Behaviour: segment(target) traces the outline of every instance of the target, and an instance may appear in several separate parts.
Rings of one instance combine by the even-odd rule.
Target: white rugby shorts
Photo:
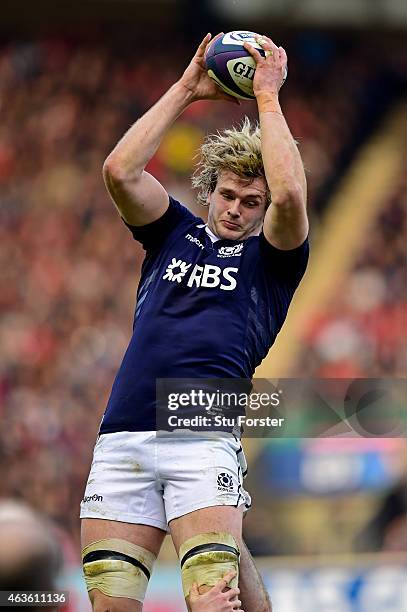
[[[243,489],[243,479],[247,471],[245,458],[240,441],[232,436],[212,439],[195,438],[190,436],[174,439],[174,435],[158,436],[156,432],[119,432],[100,435],[97,440],[89,476],[81,506],[80,517],[106,519],[154,526],[166,531],[170,521],[193,511],[207,507],[224,505],[249,508],[251,504],[250,495]]]

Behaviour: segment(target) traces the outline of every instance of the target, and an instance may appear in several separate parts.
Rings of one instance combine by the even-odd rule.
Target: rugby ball
[[[221,89],[230,95],[240,99],[249,100],[254,99],[253,90],[253,79],[256,67],[256,63],[248,51],[243,46],[244,42],[248,42],[259,51],[264,58],[266,53],[256,40],[256,36],[260,36],[254,32],[243,30],[238,30],[226,33],[210,42],[205,53],[205,61],[208,74],[217,84]]]

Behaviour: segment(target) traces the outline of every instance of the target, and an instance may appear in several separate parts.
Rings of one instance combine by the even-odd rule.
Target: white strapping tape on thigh
[[[154,554],[144,548],[121,539],[104,539],[92,543],[85,547],[82,552],[83,570],[88,591],[97,589],[107,596],[116,597],[124,597],[143,602],[149,580],[156,557]]]
[[[214,532],[208,533],[200,534],[189,539],[181,545],[179,553],[181,568],[184,597],[188,596],[193,583],[196,582],[198,586],[206,585],[211,587],[218,583],[228,571],[235,570],[237,574],[230,583],[231,588],[237,587],[240,551],[237,542],[231,534]]]

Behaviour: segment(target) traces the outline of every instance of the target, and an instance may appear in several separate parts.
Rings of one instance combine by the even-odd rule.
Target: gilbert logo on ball
[[[256,40],[257,34],[251,31],[241,31],[239,30],[226,33],[209,44],[205,56],[205,60],[208,74],[217,84],[223,91],[237,98],[249,100],[254,98],[253,91],[253,78],[255,73],[256,65],[255,61],[243,46],[244,42],[248,42],[254,47],[265,57],[266,53]]]

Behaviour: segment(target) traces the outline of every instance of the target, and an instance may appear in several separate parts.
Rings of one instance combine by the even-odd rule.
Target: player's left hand
[[[256,62],[256,70],[253,81],[253,89],[254,95],[266,91],[277,95],[285,79],[287,67],[287,56],[283,47],[277,47],[270,38],[264,35],[260,35],[255,38],[266,53],[266,57],[263,57],[257,49],[247,42],[244,43],[244,47],[252,56]]]

